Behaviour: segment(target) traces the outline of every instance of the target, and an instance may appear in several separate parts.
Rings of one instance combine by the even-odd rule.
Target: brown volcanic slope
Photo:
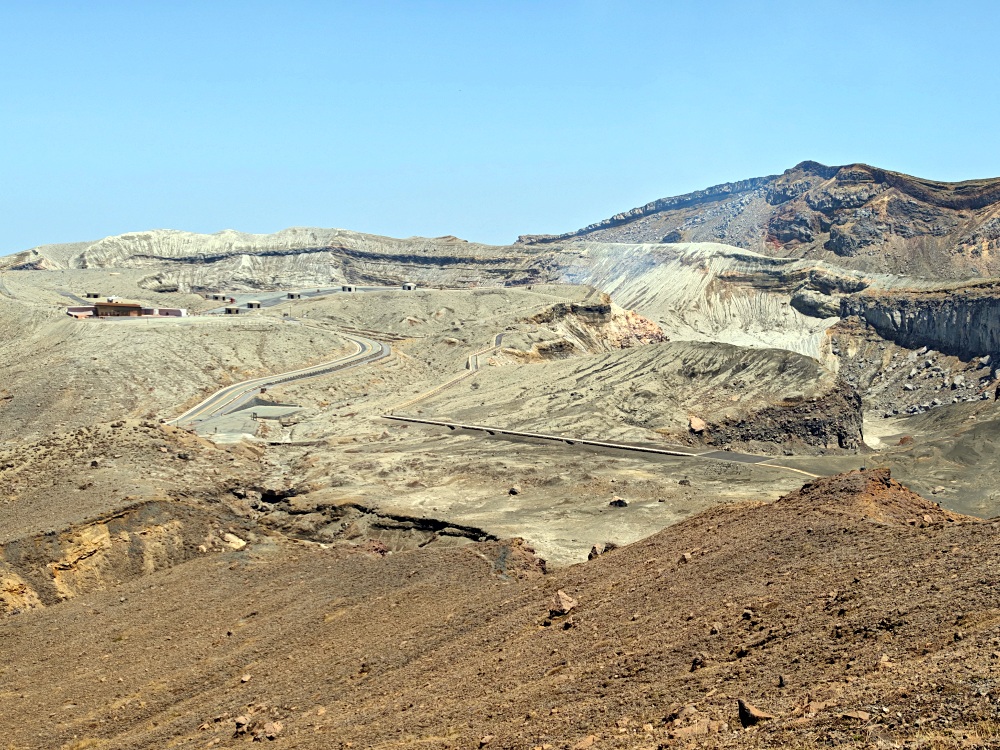
[[[557,236],[523,236],[520,241],[527,244],[584,239],[605,242],[720,242],[776,256],[818,258],[856,269],[943,278],[962,278],[1000,274],[1000,178],[952,183],[930,181],[862,164],[833,167],[806,161],[779,175],[728,183],[686,195],[658,200],[573,232]]]
[[[740,504],[717,508],[589,562],[543,576],[516,542],[486,542],[449,550],[425,549],[382,557],[272,539],[254,542],[239,551],[212,552],[114,588],[0,620],[5,659],[0,668],[0,735],[11,748],[243,747],[268,722],[281,722],[275,746],[302,748],[358,747],[633,748],[700,746],[759,747],[870,746],[961,747],[996,741],[1000,637],[999,551],[996,525],[946,513],[890,479],[887,472],[871,470],[819,480],[771,504]],[[744,731],[737,720],[737,697],[777,717]],[[579,600],[570,616],[550,616],[550,604],[559,589]]]

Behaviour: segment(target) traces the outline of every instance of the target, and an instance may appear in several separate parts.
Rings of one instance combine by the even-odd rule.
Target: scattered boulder
[[[576,607],[578,602],[573,598],[560,589],[555,593],[552,604],[550,608],[550,616],[553,617],[568,615],[572,609]]]
[[[509,495],[514,496],[518,495],[522,493],[522,488],[518,485],[514,485],[509,488],[508,493]]]
[[[592,560],[601,555],[611,551],[617,548],[617,545],[613,542],[609,541],[593,545],[589,554],[588,555],[588,560]]]
[[[712,728],[712,722],[706,718],[702,718],[689,725],[672,730],[670,734],[671,738],[676,739],[680,739],[709,734]]]
[[[867,722],[871,718],[869,712],[859,710],[845,712],[841,716],[841,718],[854,719]]]
[[[738,712],[741,725],[745,728],[751,727],[762,721],[777,718],[773,715],[762,711],[751,704],[741,699],[738,699]]]
[[[275,740],[279,734],[283,731],[283,723],[280,721],[271,721],[265,723],[262,728],[261,733],[266,740]]]
[[[693,657],[690,672],[694,672],[708,665],[709,656],[704,652],[699,652]]]
[[[692,415],[689,418],[689,431],[695,434],[702,434],[708,430],[708,424],[702,419],[696,416]]]
[[[628,506],[627,501],[622,498],[618,496],[614,496],[609,503],[609,507],[616,507],[623,508]]]

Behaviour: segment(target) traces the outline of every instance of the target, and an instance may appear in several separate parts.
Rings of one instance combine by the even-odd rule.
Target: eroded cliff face
[[[58,532],[54,531],[9,542],[0,547],[0,617],[50,605],[105,588],[179,564],[199,554],[242,547],[246,541],[229,531],[239,519],[221,512],[212,512],[167,499],[155,501],[139,501],[122,511]]]
[[[713,341],[745,346],[787,349],[816,357],[826,328],[835,321],[825,321],[789,305],[791,293],[807,279],[816,263],[773,258],[724,245],[704,243],[662,245],[579,243],[573,253],[573,245],[563,246],[558,256],[561,263],[560,281],[589,284],[610,293],[618,303],[654,320],[671,340]]]
[[[926,347],[967,360],[988,355],[996,357],[1000,352],[1000,284],[992,282],[986,284],[947,289],[911,292],[868,292],[841,298],[841,314],[843,318],[856,317],[873,327],[881,337],[911,349]]]
[[[632,310],[626,310],[613,303],[609,295],[595,291],[586,300],[554,304],[525,321],[530,327],[524,330],[505,333],[503,354],[519,363],[529,363],[612,351],[668,341],[667,337],[656,323]]]
[[[830,169],[806,163],[780,176],[770,188],[767,201],[776,208],[767,223],[765,242],[780,253],[818,257],[821,250],[837,256],[843,264],[853,267],[959,278],[997,272],[995,255],[1000,243],[1000,179],[949,183],[929,181],[861,164]]]

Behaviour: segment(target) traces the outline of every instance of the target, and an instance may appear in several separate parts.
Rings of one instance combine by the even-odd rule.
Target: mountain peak
[[[923,179],[861,163],[831,167],[808,159],[779,174],[732,182],[679,196],[659,199],[575,231],[559,235],[526,235],[518,239],[523,244],[583,241],[643,243],[718,242],[773,256],[824,260],[867,272],[901,273],[941,279],[1000,275],[1000,178],[949,183]]]

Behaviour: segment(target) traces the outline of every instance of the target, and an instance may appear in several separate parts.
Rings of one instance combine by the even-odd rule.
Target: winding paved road
[[[391,348],[388,344],[354,333],[341,332],[343,336],[354,343],[359,349],[352,354],[334,361],[271,376],[244,381],[221,389],[168,423],[184,427],[190,427],[211,418],[234,411],[265,389],[274,385],[311,378],[381,360],[391,355]],[[773,457],[714,450],[698,453],[646,445],[584,439],[548,434],[403,416],[391,412],[382,417],[392,420],[447,428],[452,431],[461,430],[485,433],[492,436],[556,442],[571,446],[611,449],[637,453],[753,464],[781,469],[814,478],[820,476],[799,469],[770,463]],[[495,351],[501,346],[503,334],[497,334],[491,345],[469,356],[464,373],[396,407],[394,411],[412,406],[479,372],[479,357]]]
[[[373,362],[386,358],[392,353],[388,344],[355,334],[341,333],[344,337],[353,342],[359,349],[354,353],[336,360],[301,369],[270,376],[248,380],[223,388],[168,423],[184,427],[192,426],[207,419],[234,411],[265,389],[275,385],[319,376]]]
[[[676,450],[647,445],[587,439],[493,427],[411,417],[390,414],[383,417],[391,420],[447,428],[453,431],[465,431],[485,433],[489,436],[512,439],[524,439],[560,443],[570,446],[581,446],[617,450],[640,454],[647,454],[750,464],[779,469],[814,478],[820,476],[803,470],[769,462],[775,457],[714,450],[700,453]]]

